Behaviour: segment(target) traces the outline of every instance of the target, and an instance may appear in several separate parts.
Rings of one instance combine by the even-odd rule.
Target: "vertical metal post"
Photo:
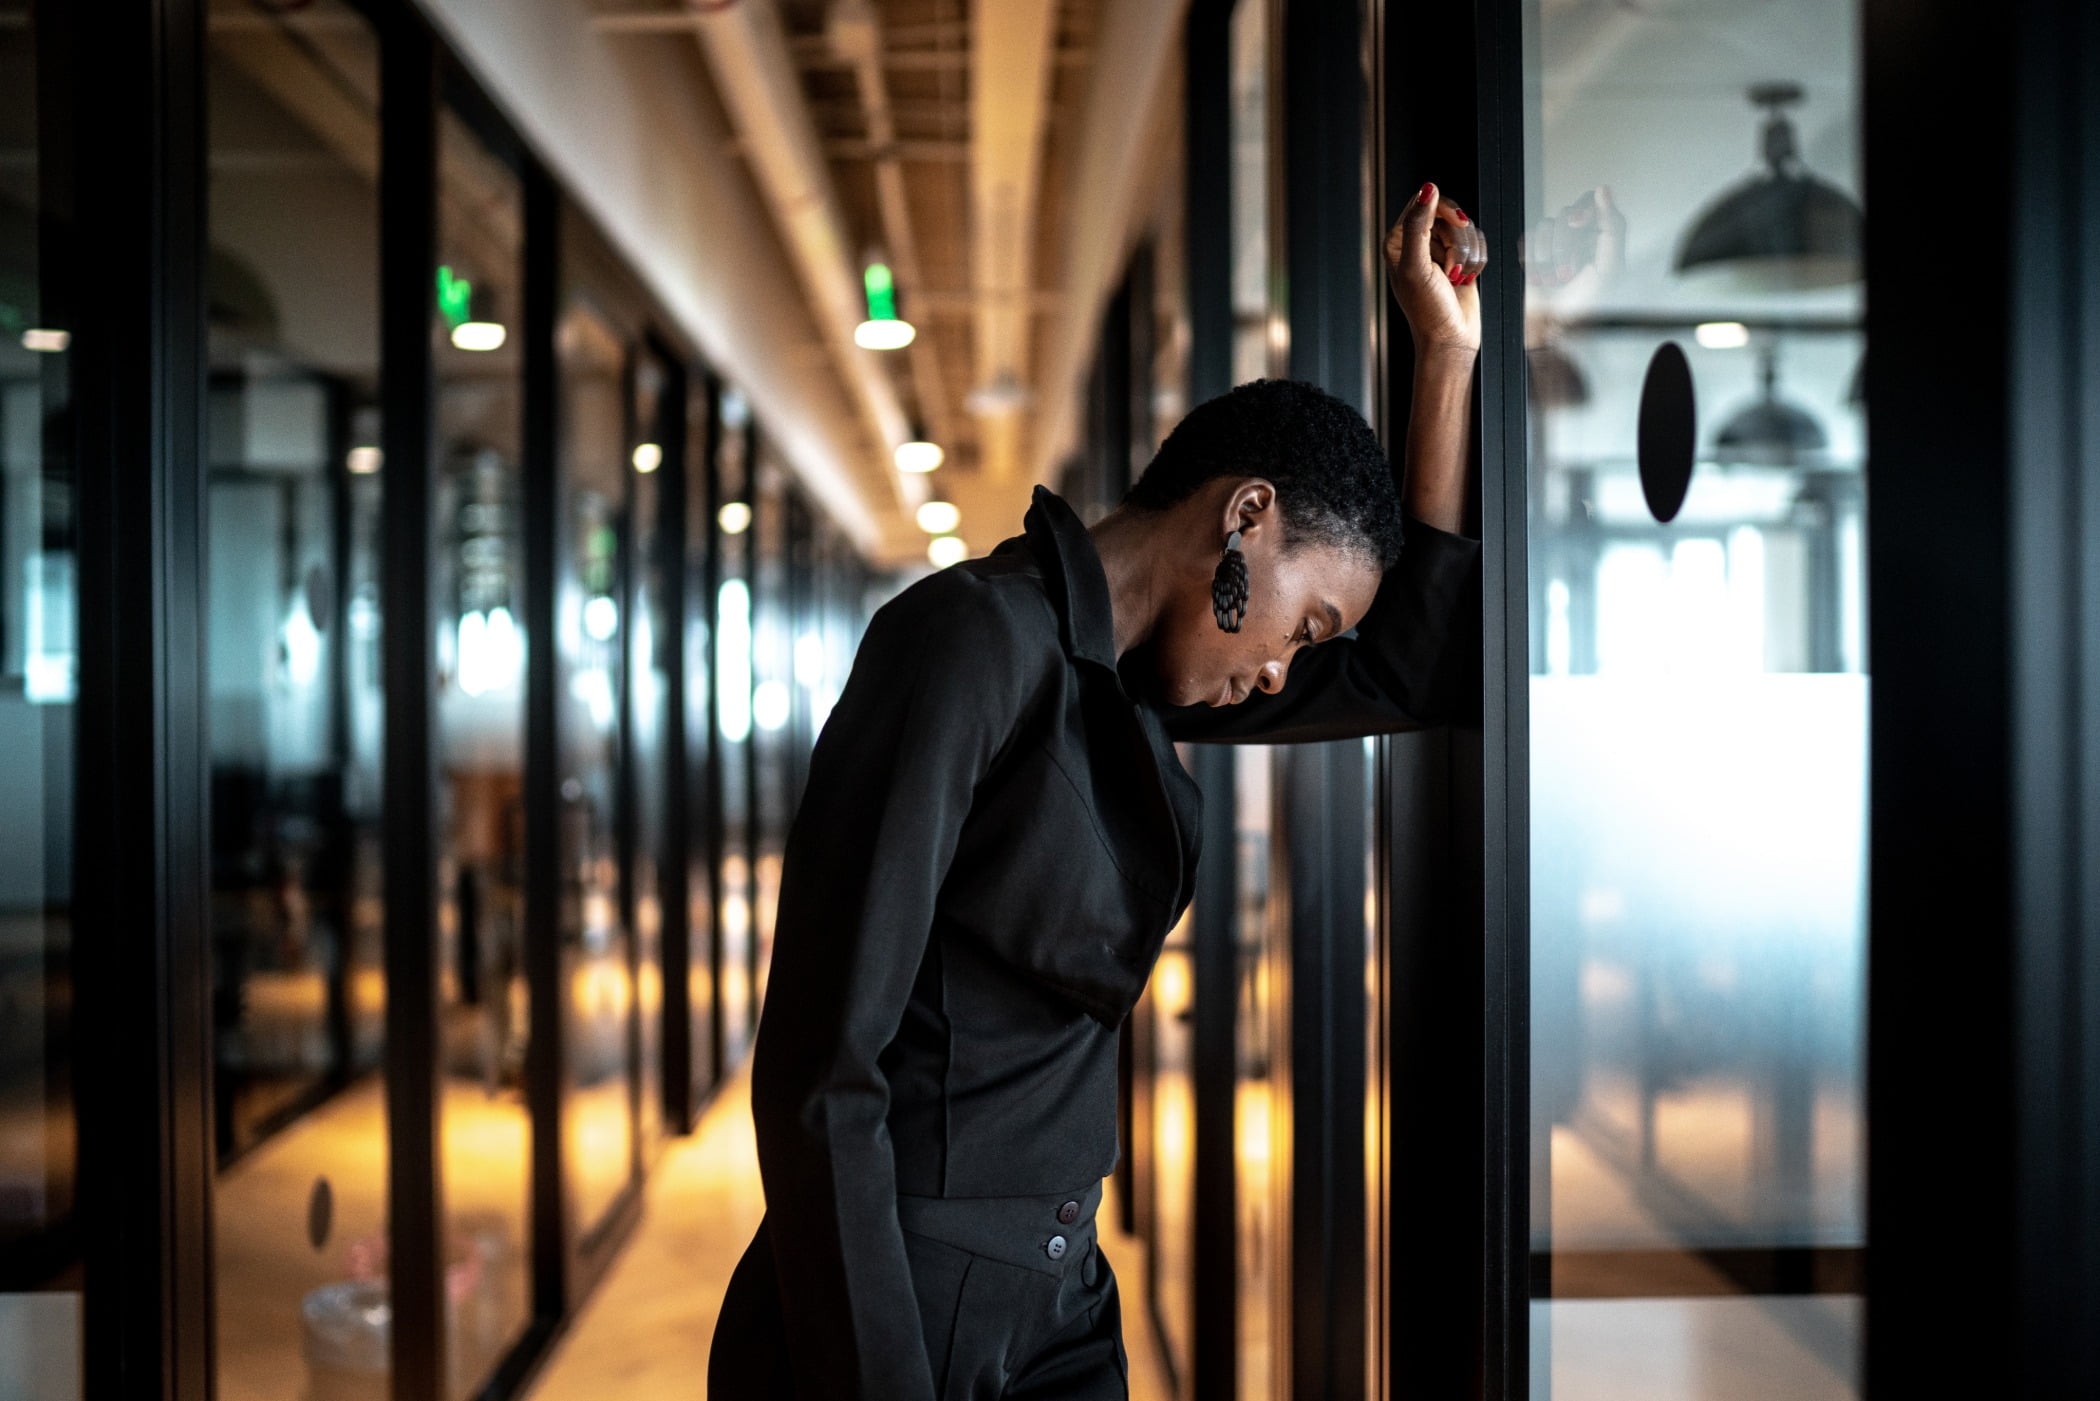
[[[1192,1396],[1236,1397],[1238,1270],[1236,1118],[1236,1052],[1238,884],[1233,750],[1223,746],[1197,746],[1193,773],[1204,797],[1205,815],[1195,897],[1192,961],[1194,1148]],[[1195,405],[1228,391],[1232,379],[1230,26],[1231,0],[1196,0],[1185,29],[1186,268],[1190,327],[1188,400]]]
[[[1423,18],[1387,0],[1379,48],[1384,223],[1395,220],[1426,178],[1475,212],[1491,238],[1492,272],[1482,282],[1484,336],[1475,425],[1477,495],[1467,510],[1483,543],[1483,580],[1464,692],[1468,714],[1453,727],[1385,742],[1389,1144],[1390,1183],[1389,1392],[1394,1397],[1518,1398],[1527,1394],[1530,1197],[1528,1078],[1528,606],[1521,264],[1516,252],[1524,202],[1521,5],[1503,0],[1475,7],[1443,45],[1473,61],[1422,62]],[[1411,342],[1395,308],[1378,298],[1386,313],[1384,437],[1403,443],[1414,369]]]
[[[706,767],[702,777],[703,848],[710,901],[708,963],[710,1049],[709,1058],[711,1080],[718,1080],[726,1072],[727,1048],[724,1018],[722,936],[724,909],[722,875],[726,854],[720,706],[720,669],[722,661],[719,608],[722,579],[722,545],[719,516],[723,501],[720,460],[723,435],[722,410],[723,386],[710,374],[702,486],[705,550],[700,576],[701,596],[692,604],[706,621],[707,653],[707,690],[704,707],[706,731]]]
[[[1530,1212],[1549,1184],[1532,1182],[1530,1091],[1529,754],[1528,414],[1524,389],[1523,284],[1519,243],[1527,201],[1524,93],[1527,67],[1520,3],[1504,0],[1477,11],[1475,42],[1478,206],[1500,274],[1480,283],[1484,331],[1478,386],[1478,522],[1483,544],[1477,813],[1462,804],[1478,869],[1464,861],[1470,904],[1478,907],[1482,1161],[1478,1180],[1483,1264],[1481,1386],[1486,1397],[1517,1399],[1529,1395]]]
[[[433,315],[436,251],[436,73],[433,41],[416,17],[398,12],[387,16],[382,33],[381,345],[383,388],[384,533],[382,595],[385,726],[383,871],[387,903],[385,954],[392,1377],[396,1401],[438,1401],[446,1387],[438,1084],[438,922],[435,670],[433,576],[435,528]]]
[[[659,949],[663,992],[661,1040],[663,1112],[667,1132],[690,1133],[695,1117],[690,970],[691,955],[690,880],[691,805],[690,756],[687,727],[686,625],[688,521],[687,371],[676,356],[657,346],[653,354],[665,372],[653,431],[664,455],[659,472],[656,554],[660,564],[656,596],[669,624],[661,636],[666,683],[661,739],[663,820],[658,865],[661,928]]]
[[[763,844],[761,828],[764,811],[759,750],[761,745],[755,719],[749,724],[741,747],[744,761],[744,864],[747,929],[744,972],[755,1036],[760,968],[759,910],[760,906],[759,860]],[[755,417],[746,423],[742,482],[745,501],[751,512],[742,554],[750,620],[748,656],[752,659],[747,688],[756,674],[757,643],[761,611],[770,601],[761,599],[765,505],[761,485],[759,429]],[[747,714],[751,696],[746,697]]]
[[[1364,1150],[1366,996],[1362,980],[1366,950],[1362,900],[1368,828],[1360,746],[1352,742],[1291,748],[1278,763],[1290,918],[1290,1379],[1296,1399],[1363,1394],[1366,1314]],[[1367,276],[1376,237],[1366,202],[1365,171],[1368,111],[1362,6],[1291,3],[1284,6],[1281,53],[1284,262],[1289,329],[1289,371],[1368,411]]]
[[[122,0],[87,16],[78,6],[38,8],[39,80],[53,96],[40,103],[41,209],[47,323],[72,330],[70,444],[74,453],[79,656],[73,849],[75,1026],[74,1065],[79,1131],[86,1393],[97,1400],[206,1397],[213,1376],[208,905],[208,790],[203,726],[204,256],[203,6],[191,0]],[[47,452],[66,451],[66,430],[55,426]]]
[[[523,971],[526,979],[530,1033],[525,1056],[526,1097],[530,1113],[532,1250],[534,1315],[543,1322],[561,1317],[569,1303],[568,1215],[561,1170],[565,1022],[561,921],[559,665],[555,636],[559,548],[558,442],[561,428],[556,330],[559,313],[561,252],[561,198],[550,176],[534,161],[523,171],[525,237],[523,279],[523,607],[526,639],[524,792],[525,839]]]
[[[1868,1192],[1867,1396],[1970,1393],[2046,1399],[2100,1392],[2100,1050],[2100,704],[2100,267],[2100,21],[2079,0],[2016,0],[1983,25],[1948,0],[1866,0],[1864,32],[1865,249],[1871,353],[1865,375],[1873,496],[1867,522],[1868,599],[1888,600],[1870,629]],[[1936,260],[1915,236],[1948,172],[2021,214],[2019,256]],[[1956,337],[1938,314],[1957,294],[1963,311]],[[1964,95],[1956,107],[1929,99],[1953,82]]]

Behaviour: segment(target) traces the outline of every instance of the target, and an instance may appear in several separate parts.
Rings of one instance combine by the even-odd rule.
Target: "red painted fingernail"
[[[1431,203],[1433,185],[1429,182],[1425,182],[1418,194],[1418,203],[1426,205]]]
[[[1455,267],[1449,270],[1448,275],[1449,279],[1453,285],[1459,285],[1462,280],[1462,275],[1461,270]]]
[[[1464,224],[1470,223],[1468,217],[1463,210],[1454,205],[1453,209],[1459,223]]]

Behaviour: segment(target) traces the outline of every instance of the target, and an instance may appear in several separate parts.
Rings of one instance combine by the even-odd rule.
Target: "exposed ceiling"
[[[962,507],[961,536],[978,553],[1015,530],[1043,460],[1040,424],[1071,413],[1072,377],[1061,316],[1092,317],[1101,302],[1096,288],[1073,286],[1073,180],[1086,177],[1079,144],[1102,97],[1092,91],[1106,0],[593,0],[593,27],[621,44],[698,46],[707,61],[694,72],[726,114],[730,145],[760,189],[846,395],[855,401],[870,459],[860,474],[886,474],[875,509],[894,514],[881,533],[897,557],[921,552],[926,538],[911,522],[914,507],[930,495]],[[908,349],[872,352],[851,344],[864,260],[878,256],[895,271],[901,313],[918,331]],[[889,463],[896,442],[922,432],[945,449],[946,463],[928,479],[899,473]],[[1179,13],[1174,0],[1137,7]]]

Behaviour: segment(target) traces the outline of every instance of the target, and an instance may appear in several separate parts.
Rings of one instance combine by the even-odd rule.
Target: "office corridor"
[[[0,1401],[685,1401],[706,1396],[716,1321],[820,1401],[1511,1401],[2100,1401],[2100,81],[2099,1],[1776,0],[0,0]],[[779,1287],[722,1296],[763,1219]],[[716,1401],[778,1401],[776,1368],[722,1374]],[[749,1079],[763,1014],[767,1172],[759,1177]],[[1101,1297],[1096,1242],[1115,1271],[1128,1397]]]
[[[649,1177],[639,1226],[621,1256],[554,1348],[542,1374],[527,1394],[532,1401],[704,1401],[708,1350],[719,1305],[734,1266],[763,1212],[745,1071],[727,1080],[689,1137],[671,1140]],[[1104,1247],[1123,1285],[1133,1401],[1165,1401],[1170,1395],[1152,1336],[1135,1311],[1132,1281],[1143,1278],[1143,1245],[1113,1229],[1114,1213],[1105,1206],[1101,1214]]]

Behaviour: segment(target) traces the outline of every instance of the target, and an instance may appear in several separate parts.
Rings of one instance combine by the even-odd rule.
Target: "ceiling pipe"
[[[1056,0],[974,0],[971,8],[972,274],[977,300],[975,347],[979,402],[994,405],[980,415],[984,471],[995,483],[1012,479],[1021,460],[1022,408],[1011,388],[1029,383],[1035,216],[1055,38]]]
[[[1103,30],[1095,44],[1096,62],[1077,139],[1078,162],[1066,201],[1068,220],[1064,274],[1065,314],[1054,321],[1044,372],[1039,378],[1048,412],[1038,417],[1033,466],[1038,480],[1051,481],[1075,437],[1081,379],[1089,367],[1101,314],[1131,246],[1138,187],[1146,167],[1148,134],[1152,132],[1163,79],[1177,53],[1186,0],[1119,0],[1103,8]]]
[[[923,534],[898,509],[887,461],[875,476],[864,418],[842,381],[750,172],[729,150],[733,135],[717,103],[695,100],[689,49],[595,34],[582,2],[520,5],[516,0],[418,0],[421,7],[581,208],[591,215],[706,363],[744,393],[775,448],[819,507],[870,560],[886,563],[923,558]]]
[[[922,325],[909,350],[919,409],[936,442],[952,453],[957,446],[946,381],[934,337],[923,323],[925,308],[919,306],[918,295],[926,286],[908,201],[884,66],[884,36],[878,11],[871,0],[835,0],[828,17],[828,37],[834,52],[850,63],[856,79],[874,165],[878,208],[892,268],[911,297],[906,307],[922,316]]]
[[[716,87],[738,133],[742,148],[808,296],[825,343],[883,458],[880,465],[907,517],[926,496],[924,479],[897,472],[892,463],[893,450],[911,436],[910,425],[879,353],[856,345],[852,330],[864,317],[859,250],[851,240],[789,48],[785,30],[773,0],[742,0],[723,7],[718,0],[687,0]]]

